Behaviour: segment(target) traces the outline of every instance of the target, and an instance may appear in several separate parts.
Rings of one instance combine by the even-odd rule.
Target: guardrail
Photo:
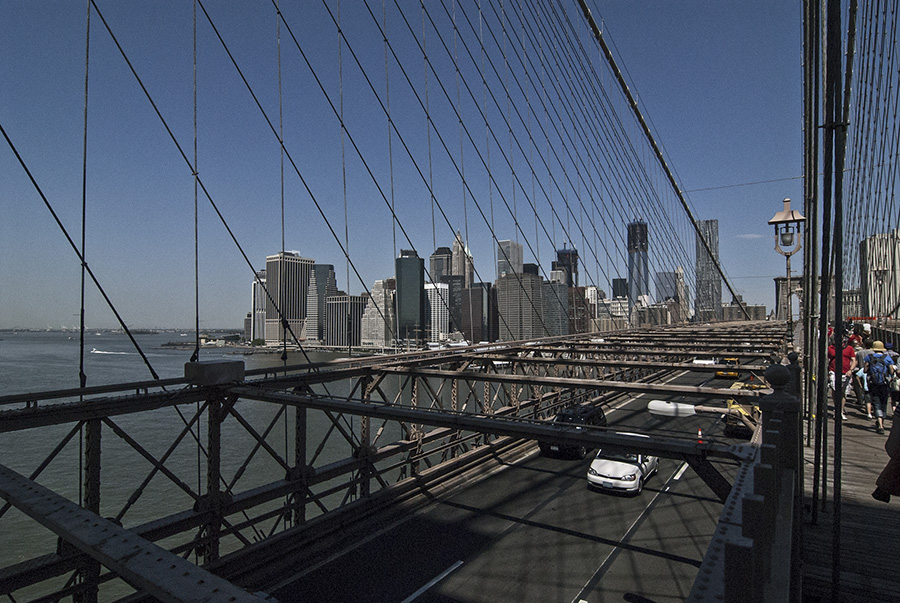
[[[802,520],[801,401],[784,391],[790,377],[785,366],[773,365],[766,370],[765,377],[774,390],[772,394],[758,398],[762,413],[761,442],[753,459],[742,464],[725,504],[714,536],[687,601],[699,603],[704,602],[739,601],[747,603],[798,603],[801,599],[800,542]]]

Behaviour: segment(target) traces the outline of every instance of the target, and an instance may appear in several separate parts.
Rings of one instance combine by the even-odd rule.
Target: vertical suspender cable
[[[386,17],[386,0],[383,0],[383,12],[382,16],[385,71],[385,88],[388,140],[388,151],[390,178],[390,187],[391,197],[390,201],[392,217],[393,258],[397,257],[396,229],[397,225],[397,218],[395,208],[393,163],[392,144],[392,130],[390,110],[390,92],[389,79],[388,56],[388,47]]]
[[[338,54],[339,76],[339,108],[340,114],[341,136],[342,182],[345,225],[346,282],[347,286],[347,311],[345,323],[348,353],[350,357],[352,347],[350,322],[351,318],[350,304],[350,259],[349,236],[349,224],[347,186],[345,150],[345,127],[343,102],[344,98],[343,91],[343,64],[342,60],[343,50],[343,41],[341,33],[341,4],[338,0],[337,7],[338,31]]]
[[[285,254],[286,247],[285,242],[284,178],[284,157],[285,151],[283,129],[283,106],[281,60],[280,31],[281,19],[280,0],[276,4],[276,26],[278,73],[278,91],[279,125],[278,136],[280,152],[280,197],[281,219],[281,255],[278,268],[280,281],[278,286],[281,310],[282,313],[286,311],[286,292],[283,283],[286,277],[285,272],[287,265]],[[282,343],[283,347],[281,359],[286,368],[288,357],[287,353],[288,319],[282,314],[281,319],[283,323],[282,329]],[[267,283],[269,277],[267,274]]]
[[[485,161],[488,178],[487,180],[490,217],[490,228],[491,232],[496,232],[495,227],[493,200],[493,179],[491,174],[490,153],[490,128],[488,120],[487,86],[485,72],[485,53],[483,27],[483,16],[481,4],[481,0],[478,1],[479,31],[478,30],[481,64],[481,72],[483,103],[482,113],[484,117],[485,133]],[[498,264],[498,245],[494,245],[493,258],[495,268]],[[516,237],[518,240],[518,229],[516,229]],[[494,276],[499,278],[499,273]]]
[[[192,5],[193,32],[192,36],[193,52],[193,111],[194,133],[194,155],[193,159],[194,203],[195,273],[195,349],[191,361],[197,361],[199,357],[199,214],[198,192],[199,190],[198,153],[197,68],[197,4],[195,0]],[[202,447],[200,441],[202,416],[200,410],[200,401],[195,402],[195,411],[197,419],[197,433],[196,437],[197,449],[197,493],[201,492],[202,486]],[[195,561],[199,560],[199,551],[195,548]]]
[[[195,285],[195,348],[189,361],[196,362],[199,358],[200,342],[199,319],[199,206],[198,199],[199,187],[198,180],[199,176],[198,167],[198,132],[197,99],[197,39],[196,16],[196,1],[193,5],[193,130],[194,138],[193,142],[194,148],[192,173],[193,171],[194,197],[194,257]]]
[[[91,10],[90,1],[88,0],[87,7],[85,57],[84,102],[82,186],[82,223],[81,252],[82,256],[81,269],[80,318],[80,345],[79,368],[79,381],[81,389],[85,387],[87,379],[84,366],[85,307],[86,262],[84,258],[86,243],[86,180],[87,158],[88,118],[88,100],[90,32],[90,20]],[[83,480],[84,476],[83,465],[83,433],[79,439],[79,503],[84,505],[83,490]],[[82,401],[83,396],[79,396]]]
[[[605,57],[618,81],[619,85],[639,123],[644,134],[651,146],[657,159],[699,238],[713,263],[726,285],[733,298],[737,299],[737,294],[724,272],[717,258],[712,252],[707,238],[701,230],[683,194],[665,160],[660,149],[634,99],[588,7],[584,0],[578,0],[586,19],[591,27],[595,38],[600,45]],[[747,320],[751,320],[750,314],[743,303],[740,307]]]

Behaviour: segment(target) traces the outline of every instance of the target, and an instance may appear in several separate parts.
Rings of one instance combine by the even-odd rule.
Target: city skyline
[[[502,106],[480,117],[472,99],[463,102],[471,140],[462,132],[449,99],[431,98],[431,135],[415,94],[425,85],[422,72],[414,73],[412,92],[395,65],[389,64],[394,115],[410,114],[409,123],[399,124],[388,155],[387,123],[344,49],[345,99],[346,160],[340,151],[342,128],[293,47],[286,50],[282,71],[286,74],[284,142],[316,203],[285,159],[287,178],[281,178],[279,144],[204,21],[200,27],[198,171],[217,208],[201,195],[198,211],[199,253],[195,283],[193,178],[104,29],[92,28],[88,140],[84,158],[84,8],[65,4],[52,9],[38,5],[11,6],[0,41],[0,74],[8,84],[0,96],[0,120],[70,234],[79,231],[83,159],[87,166],[86,260],[129,327],[185,327],[199,321],[201,330],[237,325],[247,312],[245,283],[260,266],[248,266],[244,258],[263,257],[273,249],[301,248],[332,263],[349,295],[389,274],[399,248],[414,249],[427,260],[437,238],[448,243],[461,231],[475,260],[469,282],[491,281],[495,277],[497,238],[515,241],[524,247],[523,261],[539,264],[547,274],[556,251],[570,242],[581,253],[580,283],[611,290],[611,280],[626,275],[620,212],[633,213],[616,191],[601,189],[595,210],[572,165],[549,165],[528,182],[528,150],[515,147],[528,139],[524,123],[515,124],[511,137],[482,143],[486,118],[499,131],[503,126]],[[634,10],[610,4],[595,10],[692,202],[699,218],[720,218],[722,263],[746,301],[774,305],[771,278],[781,273],[781,263],[768,242],[767,215],[783,196],[799,197],[799,141],[781,134],[799,113],[799,11],[779,6],[775,14],[755,7],[704,7],[703,22],[693,22],[673,6]],[[0,277],[8,284],[0,295],[0,328],[74,327],[79,308],[80,264],[9,148],[3,152],[3,197],[12,201],[2,227]],[[182,148],[192,147],[191,11],[177,3],[161,2],[131,12],[113,3],[97,3]],[[278,115],[274,12],[212,3],[210,12],[249,78],[268,117]],[[332,102],[338,105],[338,49],[330,41],[336,32],[321,8],[285,8],[283,15],[297,30]],[[383,40],[365,11],[346,10],[342,18],[359,34],[351,41],[372,74],[385,72]],[[92,328],[119,327],[100,295],[90,283],[86,293],[86,324]],[[692,236],[662,185],[646,197],[664,209],[681,239]],[[413,36],[392,38],[400,55],[423,59]],[[674,270],[662,248],[649,257],[651,273]],[[661,241],[669,225],[661,214],[650,225],[650,240]],[[379,175],[373,184],[350,143],[349,136]],[[434,69],[441,68],[438,36],[432,31]],[[226,219],[243,251],[237,251],[216,212]],[[546,112],[567,110],[567,100],[556,96]],[[421,163],[414,166],[401,147],[400,134]],[[484,162],[490,152],[494,184],[487,184]],[[494,94],[504,92],[502,78],[490,77]],[[530,108],[534,123],[545,120],[541,107]],[[468,65],[470,82],[481,82],[476,65]],[[194,317],[195,290],[199,291],[200,317]],[[460,32],[460,43],[474,41],[470,32]],[[465,165],[453,165],[456,153],[464,153]],[[489,201],[497,207],[496,217],[487,214]],[[394,188],[387,172],[394,159]],[[464,140],[443,141],[453,131]],[[610,198],[623,207],[607,208]]]

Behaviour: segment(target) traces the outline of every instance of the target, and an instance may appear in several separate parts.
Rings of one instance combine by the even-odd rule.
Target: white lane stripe
[[[687,463],[682,463],[681,467],[680,468],[675,475],[673,479],[676,480],[680,480],[680,479],[683,475],[688,467]]]
[[[463,565],[463,560],[459,560],[443,572],[405,599],[404,599],[402,603],[411,603],[421,595],[428,591],[432,587],[448,576],[451,573]]]

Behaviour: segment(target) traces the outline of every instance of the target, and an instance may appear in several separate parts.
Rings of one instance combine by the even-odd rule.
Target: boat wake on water
[[[92,348],[91,352],[89,353],[96,354],[119,355],[133,355],[136,353],[130,352],[123,352],[107,351],[97,350],[96,348]]]

